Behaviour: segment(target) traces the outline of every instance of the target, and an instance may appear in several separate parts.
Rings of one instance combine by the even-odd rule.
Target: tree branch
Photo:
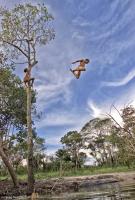
[[[28,56],[21,48],[14,44],[10,42],[3,40],[3,42],[8,44],[18,49],[24,56],[28,58]]]
[[[129,130],[126,129],[121,126],[110,114],[107,114],[107,116],[108,116],[122,129],[120,130],[124,130],[126,132],[133,138],[133,137]]]
[[[17,63],[19,62],[15,62],[12,60],[10,61],[14,64],[28,64],[27,60],[26,62],[21,62]]]

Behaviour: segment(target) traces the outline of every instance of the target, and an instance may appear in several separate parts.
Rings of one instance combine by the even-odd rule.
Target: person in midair
[[[72,62],[72,64],[76,64],[74,63],[80,62],[79,66],[72,70],[71,68],[70,70],[78,80],[80,76],[82,71],[86,71],[85,65],[89,63],[90,62],[89,59],[80,59],[82,60],[78,60],[74,62]]]
[[[25,68],[24,71],[25,75],[23,81],[25,85],[25,87],[26,87],[30,86],[33,87],[34,79],[34,78],[30,76],[30,73],[31,69]]]

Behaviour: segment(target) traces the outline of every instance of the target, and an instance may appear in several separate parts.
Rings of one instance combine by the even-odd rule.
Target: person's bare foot
[[[70,67],[70,70],[74,75],[78,80],[79,78],[79,76],[74,73],[74,69],[73,71]]]

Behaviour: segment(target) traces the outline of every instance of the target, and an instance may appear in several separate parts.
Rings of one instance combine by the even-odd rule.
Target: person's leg
[[[79,66],[74,69],[70,69],[70,70],[78,80],[81,74],[80,66]]]
[[[82,66],[79,66],[72,71],[86,71],[86,68]]]
[[[73,72],[76,78],[79,79],[81,72],[82,71],[75,71]]]
[[[71,68],[70,70],[74,75],[77,79],[79,79],[81,72],[82,71],[78,71],[77,68],[73,70]]]
[[[26,87],[27,89],[28,85],[28,81],[25,80],[24,83],[24,87]]]
[[[76,68],[72,70],[74,72],[79,70],[80,66],[76,67]]]
[[[31,87],[33,87],[34,82],[35,78],[31,78],[29,82]]]

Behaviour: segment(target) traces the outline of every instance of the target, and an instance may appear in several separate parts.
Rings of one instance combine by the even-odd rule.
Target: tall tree
[[[33,67],[37,64],[37,48],[40,45],[44,45],[52,39],[54,39],[54,30],[51,28],[50,23],[53,19],[52,15],[48,13],[47,8],[43,5],[39,5],[35,6],[35,5],[28,4],[22,5],[20,4],[9,10],[1,8],[0,12],[1,16],[1,26],[0,39],[2,47],[6,50],[11,59],[16,59],[20,58],[23,62],[27,64],[27,68],[31,77],[31,71]],[[32,129],[31,106],[31,88],[30,83],[27,88],[27,128],[28,132],[27,136],[28,140],[28,193],[32,193],[34,188],[34,184],[33,161],[33,138]]]
[[[70,152],[66,149],[62,148],[64,149],[58,149],[56,152],[56,162],[57,160],[59,164],[60,176],[60,178],[63,174],[63,173],[65,166],[68,167],[68,165],[71,161],[71,157]]]
[[[115,122],[115,127],[117,131],[117,138],[118,154],[120,162],[124,163],[128,165],[129,168],[130,164],[130,163],[134,163],[135,153],[135,108],[131,105],[128,106],[124,108],[120,111],[119,111],[116,109],[118,112],[119,116],[121,116],[122,122],[122,123],[117,122],[111,115],[109,115],[111,119]]]
[[[105,118],[101,119],[100,118],[96,118],[91,120],[82,128],[81,133],[84,140],[87,148],[91,151],[90,153],[96,160],[100,165],[107,164],[111,164],[111,166],[114,165],[114,158],[115,150],[114,143],[112,143],[109,136],[112,134],[113,127],[114,125],[113,121],[109,118]]]
[[[74,160],[75,166],[75,170],[76,168],[76,171],[79,166],[79,162],[80,150],[81,150],[83,146],[83,142],[81,134],[76,131],[71,131],[69,132],[61,138],[61,143],[66,145],[67,150],[70,152],[73,162]]]
[[[121,128],[121,137],[123,141],[124,139],[124,149],[125,155],[129,155],[128,156],[130,160],[130,161],[134,160],[135,156],[135,108],[132,106],[127,106],[129,107],[125,107],[122,111],[121,117],[122,117],[123,122],[123,126]]]

